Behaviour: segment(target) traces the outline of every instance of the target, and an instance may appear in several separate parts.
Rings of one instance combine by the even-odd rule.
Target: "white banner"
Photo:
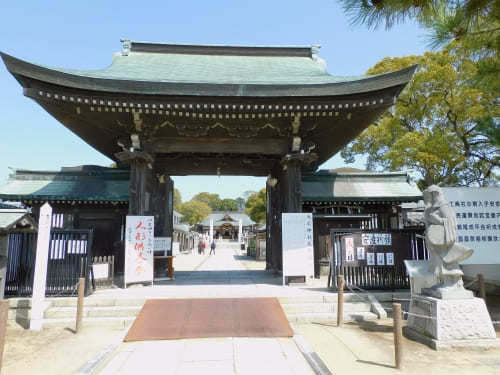
[[[282,220],[283,276],[283,284],[286,276],[297,276],[314,277],[314,261],[313,238],[313,222],[311,213],[282,213]]]
[[[461,263],[466,264],[500,264],[500,188],[496,187],[475,188],[461,187],[446,187],[442,188],[445,198],[450,204],[456,213],[457,223],[457,242],[461,243],[465,246],[474,250],[473,255]]]
[[[125,250],[125,284],[134,282],[153,281],[153,265],[154,259],[153,255],[154,243],[154,216],[126,216],[126,223]]]

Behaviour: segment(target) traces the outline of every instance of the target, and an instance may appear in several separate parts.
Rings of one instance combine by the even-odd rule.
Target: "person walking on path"
[[[200,254],[204,254],[205,244],[203,240],[204,239],[200,239],[198,245],[198,253]]]
[[[212,240],[212,242],[210,246],[211,248],[209,256],[210,255],[212,254],[212,251],[215,256],[215,251],[216,245],[215,240]]]

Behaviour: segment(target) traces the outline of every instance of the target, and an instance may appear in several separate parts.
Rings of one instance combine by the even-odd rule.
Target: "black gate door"
[[[76,294],[79,277],[86,277],[87,283],[85,290],[87,295],[91,291],[89,280],[92,258],[92,251],[93,229],[73,229],[69,230],[61,229],[53,229],[51,232],[47,270],[46,295],[51,296]],[[9,238],[8,258],[5,294],[11,296],[31,296],[33,287],[33,280],[35,264],[37,233],[10,233]]]

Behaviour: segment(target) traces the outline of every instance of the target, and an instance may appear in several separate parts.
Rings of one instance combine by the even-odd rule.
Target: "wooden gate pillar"
[[[275,270],[279,269],[278,254],[281,250],[280,212],[281,212],[279,196],[279,187],[277,178],[270,176],[267,181],[266,188],[266,270]]]
[[[276,247],[273,251],[273,265],[275,269],[282,270],[282,226],[281,213],[298,213],[302,212],[301,183],[302,167],[308,165],[317,159],[317,155],[312,153],[291,153],[283,157],[281,161],[281,169],[279,183],[279,188],[281,200],[278,199],[274,204],[276,208],[276,224],[273,228],[272,234],[273,238],[273,243]]]
[[[301,187],[301,168],[306,165],[308,165],[317,159],[317,155],[310,153],[291,153],[283,157],[281,161],[282,169],[281,178],[280,180],[282,201],[282,212],[302,212]]]
[[[152,206],[153,185],[154,185],[152,169],[154,160],[152,156],[146,152],[142,151],[123,151],[114,155],[121,161],[130,164],[130,186],[129,209],[129,215],[152,215]]]
[[[169,176],[159,173],[159,171],[155,170],[153,196],[152,200],[153,206],[152,210],[155,218],[155,228],[154,233],[155,237],[172,237],[173,231],[173,181]]]

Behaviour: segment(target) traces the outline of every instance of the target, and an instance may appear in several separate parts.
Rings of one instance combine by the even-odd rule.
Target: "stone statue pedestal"
[[[410,306],[410,312],[407,325],[404,331],[407,337],[423,343],[436,350],[460,347],[500,347],[500,340],[496,340],[496,334],[490,317],[484,301],[479,298],[465,298],[461,299],[455,294],[453,299],[441,299],[430,296],[418,295],[412,296]]]

